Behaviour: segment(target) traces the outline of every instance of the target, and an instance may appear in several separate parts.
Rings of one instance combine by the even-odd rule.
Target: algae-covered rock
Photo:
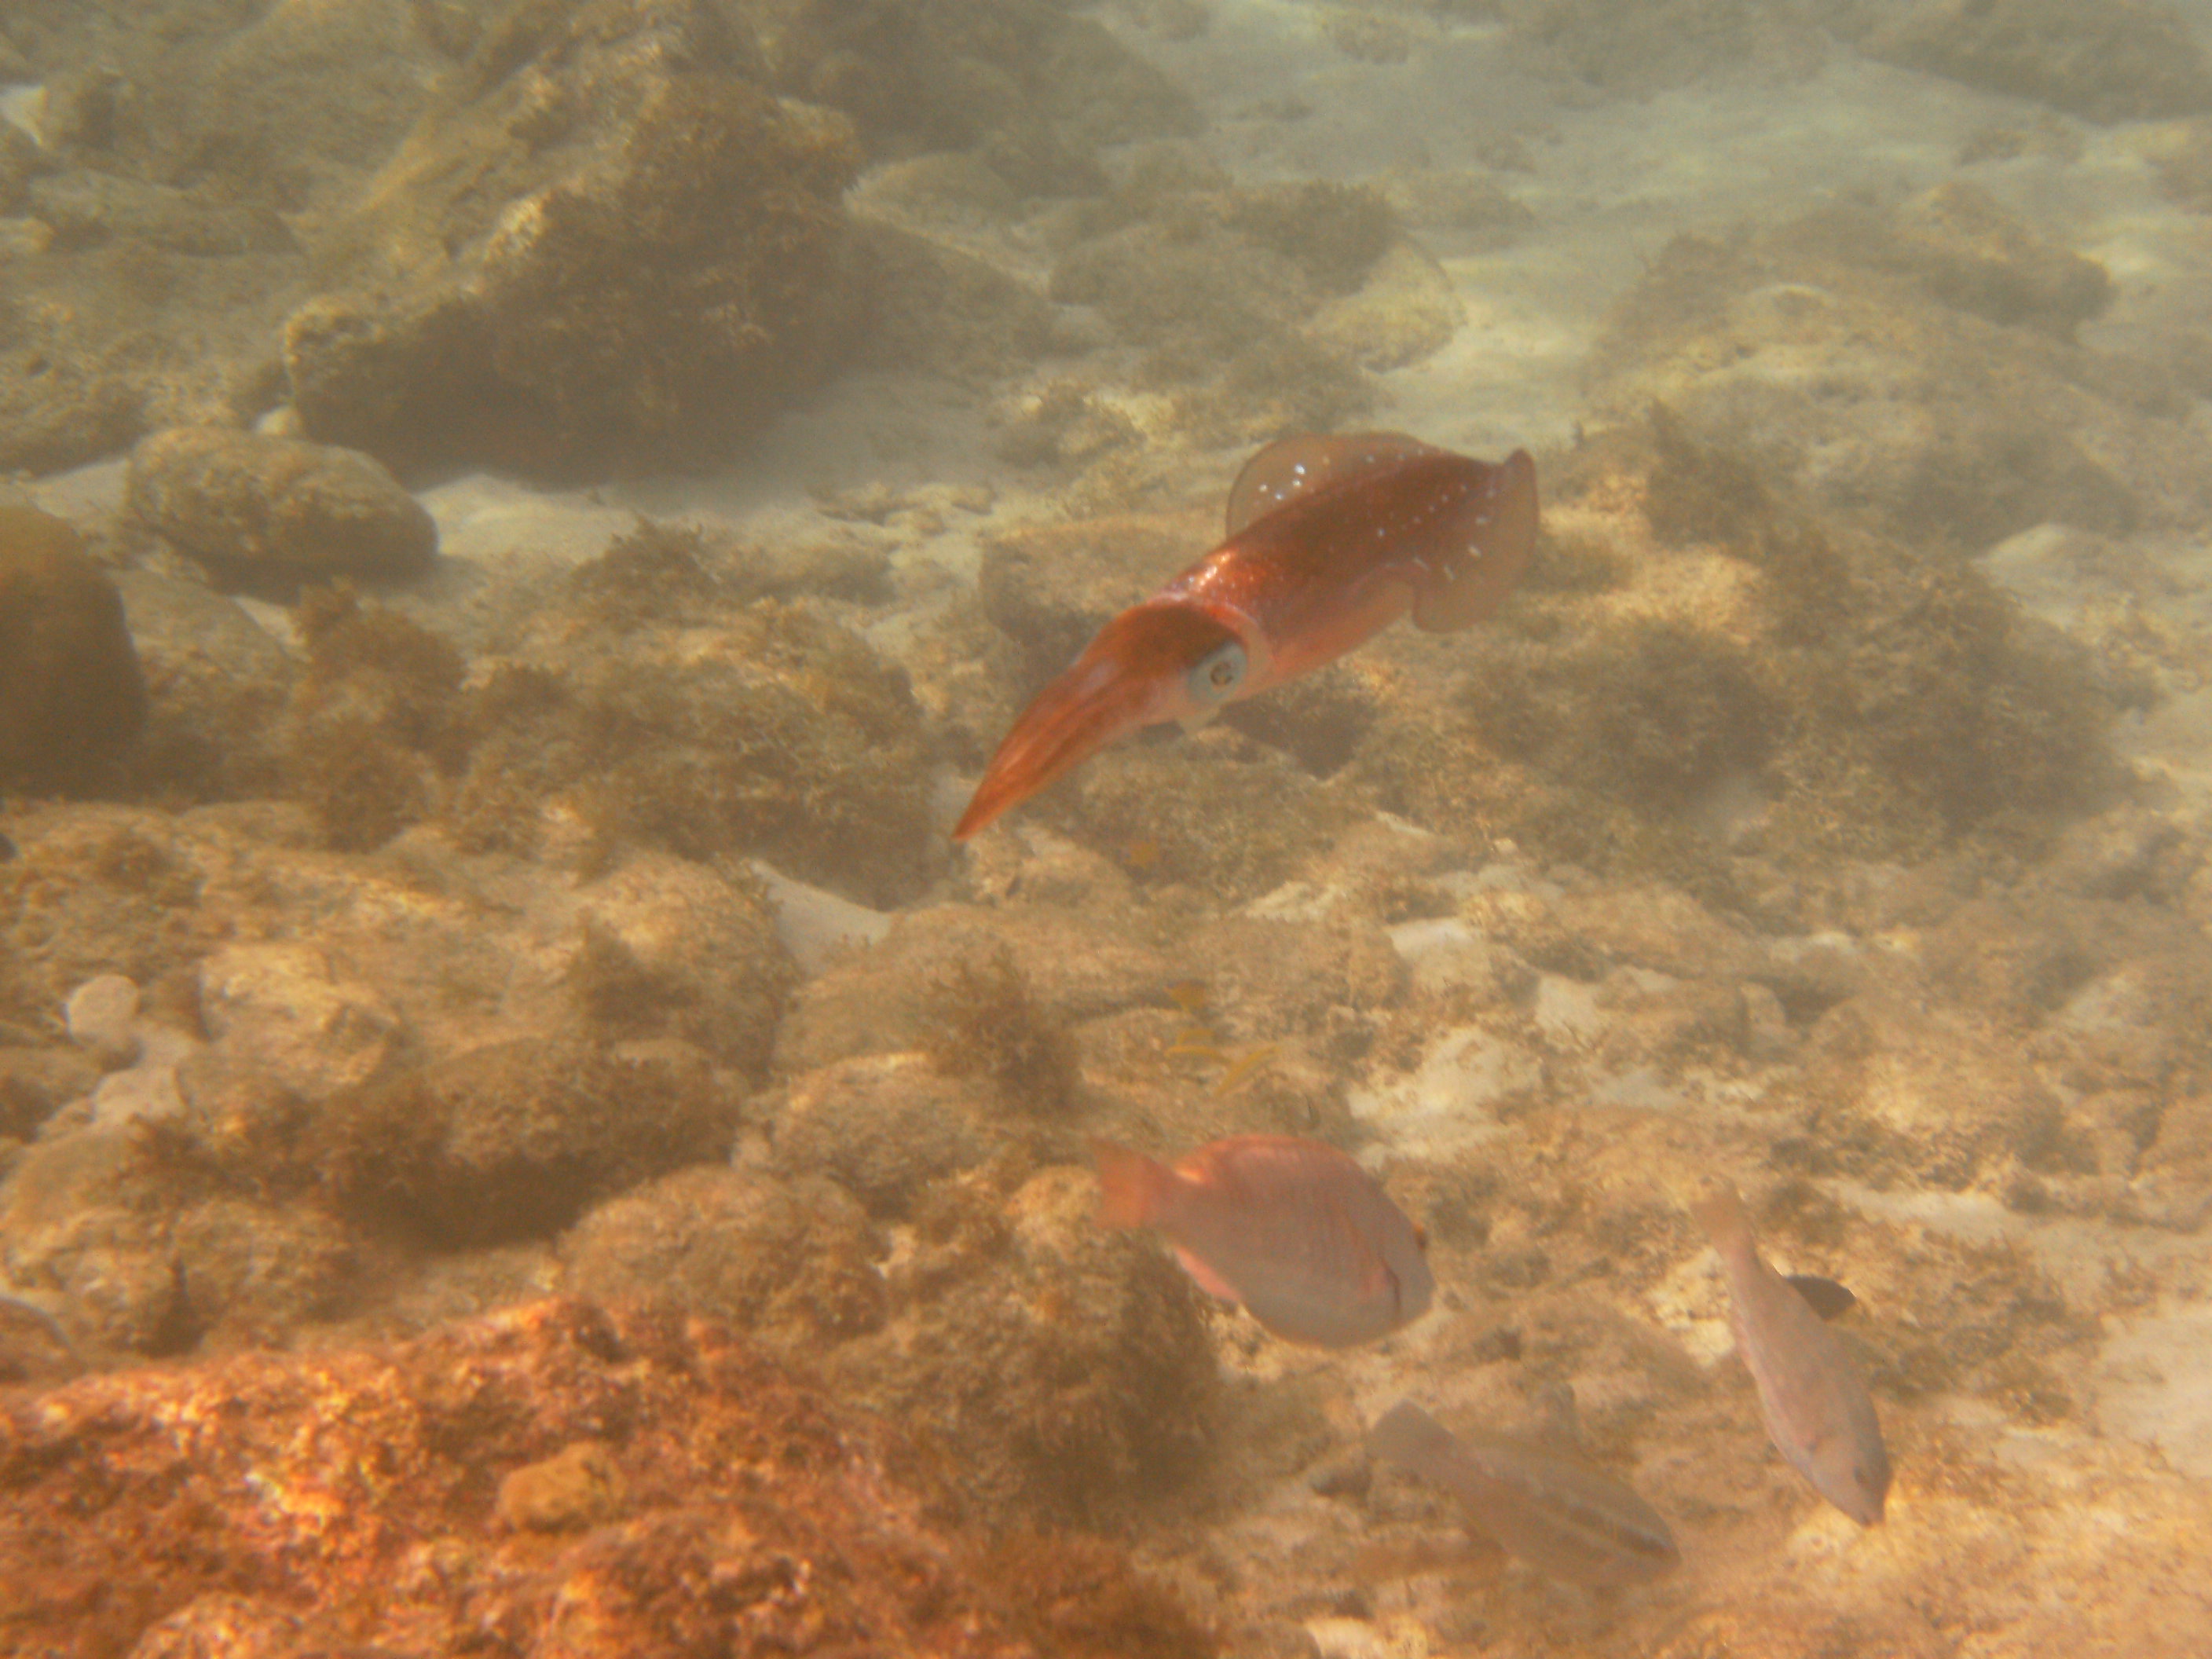
[[[1832,45],[1825,28],[1832,9],[1796,3],[1745,9],[1730,0],[1650,0],[1627,7],[1611,0],[1518,0],[1500,10],[1510,39],[1533,66],[1566,83],[1570,96],[1649,97],[1661,91],[1738,76],[1786,85],[1806,79],[1825,63]]]
[[[827,1173],[876,1213],[893,1218],[904,1216],[933,1182],[979,1166],[1011,1139],[1006,1128],[994,1126],[971,1080],[947,1075],[925,1054],[866,1055],[826,1066],[792,1080],[775,1117],[774,1133],[778,1162],[789,1170]]]
[[[1234,902],[1254,899],[1295,877],[1302,866],[1366,813],[1365,804],[1318,782],[1293,757],[1225,726],[1180,740],[1122,745],[1098,757],[1030,809],[1123,864],[1146,883],[1180,883]]]
[[[805,1073],[854,1056],[928,1050],[951,1075],[988,1076],[1013,1023],[1028,1024],[1033,1045],[1046,1046],[1049,1027],[1062,1028],[1142,1002],[1166,1003],[1166,988],[1182,972],[1176,960],[1133,939],[1113,920],[1040,904],[987,910],[968,906],[943,906],[903,914],[879,944],[831,968],[800,990],[777,1036],[776,1066],[787,1074]],[[962,1053],[957,1034],[972,1032],[981,1048]]]
[[[284,327],[284,358],[295,402],[312,436],[368,450],[395,465],[490,464],[538,474],[601,472],[621,461],[719,455],[815,379],[829,358],[843,234],[840,198],[860,160],[848,123],[830,112],[778,100],[761,88],[749,34],[706,0],[601,0],[583,8],[515,5],[493,26],[331,240],[379,270],[298,308]]]
[[[110,809],[53,808],[11,818],[21,854],[0,865],[0,1018],[44,1022],[95,974],[124,972],[159,1006],[155,1022],[216,1037],[207,1065],[237,1075],[215,1091],[244,1103],[216,1117],[264,1118],[257,1099],[271,1095],[312,1105],[389,1070],[501,1042],[606,1046],[669,1041],[749,1075],[761,1073],[793,972],[759,888],[743,871],[726,876],[664,854],[633,853],[586,882],[550,882],[513,859],[464,857],[428,838],[402,856],[368,860],[322,849],[315,827],[297,810],[265,805],[201,808],[179,817]],[[193,1133],[215,1133],[197,1110]]]
[[[162,815],[116,807],[58,806],[36,815],[12,813],[9,832],[20,855],[0,864],[0,994],[10,1017],[36,1028],[60,1011],[71,991],[100,973],[120,972],[144,987],[186,970],[207,949],[215,930],[200,904],[202,877],[191,860],[191,839]]]
[[[1292,429],[1327,429],[1366,409],[1372,398],[1360,365],[1402,366],[1441,348],[1456,327],[1460,307],[1440,276],[1406,240],[1384,196],[1370,187],[1316,183],[1242,189],[1204,167],[1187,167],[1170,155],[1139,168],[1127,186],[1082,216],[1051,276],[1051,298],[1095,308],[1122,343],[1143,353],[1140,383],[1181,391],[1173,417],[1200,446],[1260,441]]]
[[[691,1044],[749,1076],[764,1071],[794,973],[758,886],[665,854],[643,852],[575,891],[579,927],[566,973],[577,1005],[592,1031],[615,1039],[672,1038]]]
[[[1785,223],[1726,240],[1678,237],[1618,307],[1594,356],[1602,407],[1636,420],[1662,400],[1693,440],[1744,453],[1838,516],[1873,524],[1902,540],[1979,550],[2037,524],[2052,522],[2113,535],[2160,521],[2191,521],[2205,509],[2204,441],[2173,416],[2178,392],[2156,370],[2072,343],[2073,330],[2106,304],[2112,280],[2095,263],[2045,237],[1974,188],[1954,185],[1901,201],[1848,199]]]
[[[839,1389],[890,1416],[947,1456],[954,1485],[1003,1520],[1103,1519],[1179,1486],[1196,1472],[1212,1439],[1215,1371],[1212,1345],[1189,1283],[1152,1243],[1094,1225],[1095,1190],[1086,1173],[1064,1168],[1041,1172],[1009,1194],[985,1174],[940,1183],[917,1214],[914,1257],[891,1273],[892,1316],[884,1330],[839,1347],[828,1362]]]
[[[339,1219],[310,1203],[276,1204],[237,1194],[211,1194],[185,1206],[176,1213],[171,1235],[180,1290],[196,1340],[213,1347],[285,1340],[296,1329],[340,1313],[358,1288],[360,1255],[356,1240]]]
[[[568,1224],[591,1201],[684,1164],[715,1158],[726,1153],[738,1112],[733,1090],[698,1051],[673,1042],[628,1044],[600,1054],[562,1044],[523,1040],[466,1052],[332,1098],[307,1131],[306,1152],[349,1212],[399,1225],[443,1245],[479,1244],[549,1234]]]
[[[21,211],[30,183],[44,162],[38,143],[13,122],[0,122],[0,216],[12,216]]]
[[[1662,409],[1649,427],[1650,447],[1595,446],[1547,503],[1553,534],[1571,548],[1589,539],[1609,550],[1602,586],[1530,588],[1501,615],[1496,636],[1449,685],[1413,667],[1355,752],[1349,771],[1377,802],[1443,834],[1486,829],[1599,871],[1653,873],[1712,897],[1749,873],[1735,859],[1917,855],[1984,830],[2045,836],[2104,799],[2116,779],[2106,726],[2124,691],[2086,653],[2021,612],[1971,563],[1935,556],[1797,491],[1753,448],[1698,442]],[[1639,501],[1625,514],[1620,488],[1632,477]],[[1393,656],[1406,647],[1386,636],[1370,650]]]
[[[198,563],[224,585],[289,593],[308,583],[347,578],[381,582],[422,574],[436,555],[437,536],[430,517],[373,458],[347,449],[217,428],[179,428],[149,437],[133,451],[128,484],[130,510],[141,526]]]
[[[1790,1162],[1815,1174],[1846,1174],[1877,1185],[1910,1183],[1953,1189],[1996,1185],[2016,1165],[2063,1170],[2075,1152],[2060,1097],[2031,1065],[1996,1041],[1985,1021],[1959,1007],[1921,1009],[1887,994],[1855,998],[1821,1018],[1810,1034],[1802,1088],[1807,1113],[1802,1134],[1790,1141]]]
[[[509,1528],[545,1533],[579,1531],[617,1517],[629,1507],[629,1489],[614,1455],[603,1441],[585,1440],[574,1443],[551,1457],[511,1470],[501,1480],[495,1516]]]
[[[64,1104],[90,1094],[100,1080],[100,1069],[86,1056],[58,1045],[0,1044],[0,1136],[27,1139],[42,1122]]]
[[[608,1303],[658,1302],[744,1329],[762,1341],[808,1353],[881,1326],[886,1305],[878,1261],[884,1246],[858,1204],[836,1184],[811,1173],[784,1182],[757,1170],[704,1167],[678,1171],[607,1201],[587,1214],[560,1240],[562,1284],[569,1291]]]
[[[292,1184],[272,1162],[234,1188],[189,1150],[171,1123],[54,1127],[27,1151],[0,1193],[0,1264],[8,1282],[52,1298],[62,1326],[92,1355],[164,1355],[216,1345],[283,1340],[301,1325],[341,1311],[356,1287],[356,1243],[338,1219],[313,1203],[270,1195],[271,1188]]]
[[[112,583],[85,552],[75,531],[64,521],[25,507],[0,507],[0,787],[85,788],[132,743],[146,720],[145,689],[118,596]]]
[[[198,967],[199,1005],[208,1031],[230,1060],[283,1090],[314,1100],[366,1083],[383,1071],[401,1049],[406,1036],[396,1014],[372,985],[337,974],[326,952],[308,943],[272,942],[226,946],[206,957]]]
[[[536,620],[514,656],[468,702],[460,731],[471,750],[448,814],[466,842],[528,852],[580,825],[604,846],[642,842],[704,863],[738,853],[875,904],[915,893],[931,862],[924,724],[905,676],[860,635],[809,602],[763,598],[745,604],[738,580],[710,558],[696,537],[647,524],[574,574],[560,600]]]
[[[318,818],[327,844],[334,850],[361,853],[380,846],[410,823],[429,816],[442,799],[443,780],[464,750],[463,658],[444,637],[388,609],[364,605],[349,586],[311,589],[295,611],[294,622],[308,660],[295,684],[287,732],[292,792]]]
[[[1030,689],[1038,689],[1071,664],[1105,623],[1194,561],[1220,532],[1215,514],[1198,511],[1176,515],[1127,515],[1018,526],[989,537],[985,542],[977,580],[983,612],[1020,650]]]

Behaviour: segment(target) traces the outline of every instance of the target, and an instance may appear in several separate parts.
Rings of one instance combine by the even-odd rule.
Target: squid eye
[[[1187,686],[1191,698],[1202,707],[1221,702],[1233,693],[1245,675],[1248,656],[1243,644],[1232,640],[1218,647],[1199,660],[1188,673]]]

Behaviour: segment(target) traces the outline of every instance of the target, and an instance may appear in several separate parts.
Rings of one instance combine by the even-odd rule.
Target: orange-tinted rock
[[[612,1318],[586,1304],[556,1300],[441,1330],[399,1348],[286,1357],[242,1355],[198,1370],[119,1373],[0,1403],[0,1593],[9,1653],[66,1659],[145,1653],[489,1652],[539,1659],[584,1654],[686,1659],[744,1653],[920,1654],[960,1659],[1054,1654],[1200,1656],[1212,1647],[1176,1606],[1134,1579],[1118,1552],[1074,1540],[991,1549],[939,1516],[889,1434],[842,1418],[816,1392],[714,1328]],[[496,1520],[501,1480],[581,1442],[596,1442],[628,1497],[620,1517],[561,1534],[513,1529]]]
[[[580,1531],[616,1517],[626,1506],[628,1490],[617,1461],[605,1444],[594,1439],[575,1442],[551,1457],[511,1470],[501,1481],[495,1512],[498,1519],[510,1528],[545,1532]]]

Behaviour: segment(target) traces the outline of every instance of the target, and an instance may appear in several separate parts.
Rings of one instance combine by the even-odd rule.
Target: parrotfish
[[[1434,1291],[1422,1233],[1364,1169],[1337,1148],[1294,1136],[1254,1134],[1215,1140],[1169,1165],[1107,1141],[1092,1142],[1103,1195],[1098,1218],[1104,1226],[1156,1228],[1168,1237],[1186,1270],[1211,1296],[1243,1306],[1263,1328],[1286,1341],[1338,1349],[1378,1340],[1425,1312]]]
[[[1511,1554],[1551,1577],[1592,1588],[1626,1585],[1660,1577],[1679,1565],[1679,1551],[1667,1522],[1627,1486],[1579,1464],[1499,1437],[1477,1433],[1455,1436],[1411,1401],[1401,1401],[1372,1426],[1366,1437],[1370,1453],[1447,1491],[1459,1499],[1472,1522]]]
[[[1765,1425],[1772,1443],[1827,1501],[1863,1526],[1881,1521],[1892,1473],[1875,1411],[1866,1388],[1839,1338],[1824,1324],[1809,1291],[1777,1273],[1758,1254],[1747,1213],[1733,1188],[1723,1188],[1689,1206],[1719,1256],[1730,1291],[1732,1323],[1740,1352],[1754,1381]]]
[[[1409,611],[1417,627],[1437,633],[1464,629],[1496,611],[1528,565],[1538,524],[1534,464],[1524,450],[1494,465],[1434,447],[1399,433],[1288,437],[1260,451],[1244,466],[1229,494],[1225,540],[1154,594],[1111,619],[1071,666],[1032,701],[998,748],[952,836],[965,840],[1114,741],[1139,728],[1170,720],[1200,724],[1228,702],[1255,696],[1337,658]]]

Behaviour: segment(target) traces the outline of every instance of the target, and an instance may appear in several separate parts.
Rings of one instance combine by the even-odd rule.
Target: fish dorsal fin
[[[1270,444],[1253,455],[1239,473],[1228,495],[1225,534],[1233,537],[1253,521],[1323,487],[1381,464],[1413,454],[1432,452],[1434,447],[1399,432],[1372,432],[1346,434],[1297,434]]]
[[[1786,1275],[1786,1280],[1804,1299],[1821,1320],[1830,1322],[1855,1307],[1856,1298],[1848,1288],[1837,1281],[1822,1276],[1808,1274]]]
[[[1538,492],[1534,462],[1525,451],[1517,451],[1496,465],[1477,462],[1480,477],[1460,504],[1440,550],[1429,559],[1429,578],[1416,598],[1412,617],[1418,627],[1429,632],[1450,632],[1465,629],[1492,614],[1521,578],[1532,553],[1538,524]]]

